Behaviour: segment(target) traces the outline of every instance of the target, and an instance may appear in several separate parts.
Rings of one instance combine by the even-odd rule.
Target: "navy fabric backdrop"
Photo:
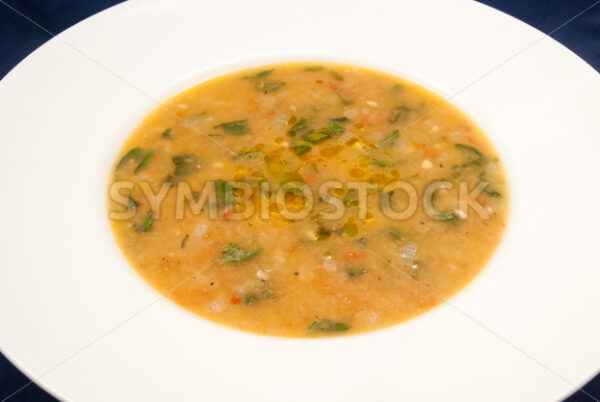
[[[120,2],[119,0],[1,0],[20,11],[52,33],[56,34],[87,17]],[[550,32],[594,3],[593,0],[483,0],[482,2],[518,18],[546,33]],[[25,57],[50,38],[48,34],[0,3],[0,77],[4,77],[9,71]],[[598,4],[554,33],[552,37],[571,49],[600,72],[600,4]],[[30,381],[0,354],[0,401],[3,401],[16,390]],[[36,401],[55,401],[55,399],[33,384],[9,398],[11,402]],[[583,388],[587,393],[600,400],[600,374]],[[595,400],[580,391],[566,400],[570,402],[586,402]]]

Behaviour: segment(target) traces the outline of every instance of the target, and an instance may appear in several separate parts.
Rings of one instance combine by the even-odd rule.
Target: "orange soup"
[[[482,131],[465,115],[437,95],[407,80],[361,67],[323,63],[284,63],[232,73],[206,81],[171,98],[150,114],[127,139],[111,173],[108,208],[115,239],[132,267],[155,289],[184,308],[208,320],[247,331],[276,336],[307,337],[361,333],[397,324],[432,309],[459,291],[481,271],[501,240],[508,213],[508,187],[498,155]]]

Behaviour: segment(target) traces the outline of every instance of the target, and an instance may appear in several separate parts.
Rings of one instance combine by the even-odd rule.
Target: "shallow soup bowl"
[[[592,376],[600,365],[600,323],[596,318],[600,275],[595,249],[600,218],[592,201],[598,198],[596,155],[600,145],[596,115],[600,105],[599,74],[565,48],[529,26],[478,3],[462,1],[426,1],[413,4],[373,2],[352,5],[332,0],[285,4],[277,1],[201,3],[131,0],[92,17],[57,36],[28,57],[0,82],[0,108],[3,112],[4,146],[0,148],[3,218],[1,233],[4,261],[0,276],[0,314],[5,325],[0,333],[1,351],[32,379],[61,400],[232,400],[236,399],[287,400],[442,399],[551,401],[566,396]],[[386,329],[343,338],[293,339],[256,335],[221,326],[186,312],[152,289],[131,268],[113,240],[106,209],[108,179],[117,151],[142,118],[168,98],[197,83],[239,69],[286,61],[317,61],[353,64],[391,73],[426,87],[460,108],[482,128],[503,160],[511,195],[511,209],[503,241],[483,271],[460,293],[426,314]],[[269,14],[269,24],[256,24]]]

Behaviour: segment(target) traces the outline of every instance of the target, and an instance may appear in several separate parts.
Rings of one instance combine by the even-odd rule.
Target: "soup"
[[[130,264],[150,285],[180,306],[206,319],[235,328],[266,335],[306,337],[360,333],[394,325],[428,311],[459,291],[481,271],[501,240],[508,213],[508,189],[501,163],[489,140],[467,116],[435,94],[404,79],[360,67],[322,63],[285,63],[235,72],[203,82],[171,98],[145,118],[126,141],[112,171],[108,205],[114,237]]]

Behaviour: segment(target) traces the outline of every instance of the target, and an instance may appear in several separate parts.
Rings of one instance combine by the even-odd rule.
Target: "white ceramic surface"
[[[373,400],[548,401],[567,396],[600,368],[599,272],[598,153],[600,146],[600,75],[568,50],[527,25],[478,3],[458,0],[408,2],[376,0],[354,3],[332,0],[274,1],[155,1],[133,0],[89,18],[45,44],[21,63],[0,82],[1,137],[0,158],[1,211],[0,240],[3,258],[0,271],[0,348],[18,367],[59,398],[73,401],[166,400],[355,401]],[[486,131],[506,164],[512,191],[512,208],[506,236],[494,258],[480,276],[447,304],[402,325],[363,335],[329,339],[296,340],[258,336],[223,327],[193,316],[160,297],[130,269],[111,238],[105,207],[106,184],[111,163],[130,130],[161,100],[196,82],[229,70],[281,60],[316,60],[348,62],[373,67],[413,79],[450,98]]]

